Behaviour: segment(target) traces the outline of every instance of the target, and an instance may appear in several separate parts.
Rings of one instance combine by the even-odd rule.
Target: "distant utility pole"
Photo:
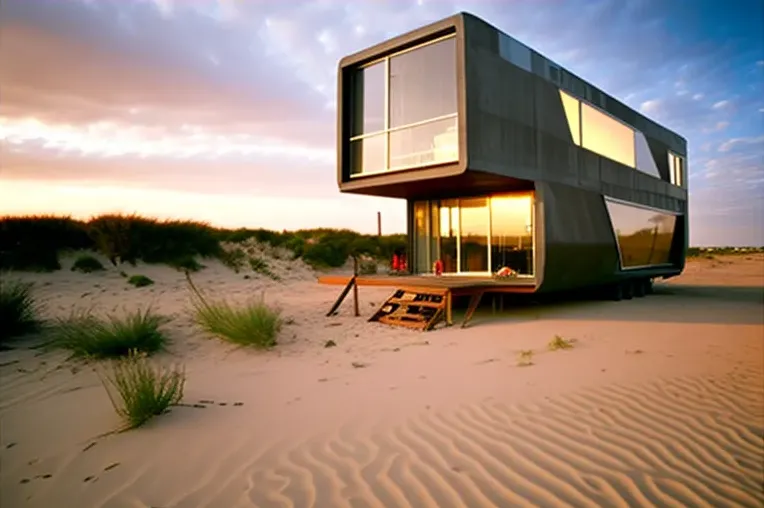
[[[377,213],[377,222],[378,236],[381,237],[382,235],[382,230],[381,213],[379,210]]]

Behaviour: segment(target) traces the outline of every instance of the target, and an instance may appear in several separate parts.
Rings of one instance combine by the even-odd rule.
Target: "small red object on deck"
[[[438,276],[442,275],[443,271],[443,262],[439,259],[434,262],[433,269],[436,276]]]
[[[393,272],[400,270],[400,259],[399,255],[396,253],[394,254],[393,254],[391,266]]]

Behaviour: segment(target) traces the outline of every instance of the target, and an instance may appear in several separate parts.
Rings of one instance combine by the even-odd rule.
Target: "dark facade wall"
[[[537,218],[541,223],[537,229],[537,250],[544,250],[537,267],[538,291],[549,292],[605,283],[618,278],[619,264],[617,245],[603,198],[599,193],[552,182],[538,182],[536,189]]]
[[[686,144],[683,139],[649,120],[612,98],[563,70],[561,80],[571,84],[569,92],[598,106],[644,133],[660,173],[666,182],[578,147],[573,142],[559,93],[560,86],[543,76],[546,59],[537,53],[532,53],[533,72],[528,72],[501,57],[498,49],[499,31],[477,18],[466,16],[464,21],[467,157],[467,168],[530,180],[560,183],[587,190],[599,192],[619,199],[680,213],[686,213],[687,191],[668,182],[668,148],[681,155],[686,155]]]

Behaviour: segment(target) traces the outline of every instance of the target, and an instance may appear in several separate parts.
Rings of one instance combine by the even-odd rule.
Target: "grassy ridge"
[[[277,247],[284,247],[313,267],[338,267],[343,265],[351,254],[364,254],[381,259],[389,259],[394,249],[405,247],[406,235],[390,235],[379,238],[374,235],[363,235],[349,230],[321,229],[277,232],[261,229],[219,229],[202,222],[154,219],[135,215],[102,215],[85,222],[66,217],[39,216],[23,217],[8,217],[0,219],[0,270],[53,271],[61,268],[59,258],[62,253],[75,250],[94,250],[104,255],[114,264],[142,262],[168,264],[172,266],[185,266],[195,257],[223,259],[226,255],[222,243],[242,243],[251,239]]]

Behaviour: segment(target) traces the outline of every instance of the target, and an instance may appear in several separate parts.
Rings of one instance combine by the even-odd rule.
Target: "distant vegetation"
[[[706,257],[710,255],[741,255],[764,252],[764,246],[759,247],[690,247],[687,251],[687,257]]]
[[[364,255],[372,259],[389,260],[396,248],[405,248],[406,236],[402,234],[382,236],[360,234],[351,230],[321,229],[276,232],[263,229],[220,229],[201,222],[170,220],[163,221],[134,215],[104,215],[87,221],[52,216],[10,217],[0,219],[0,270],[53,271],[61,268],[59,259],[62,253],[80,250],[89,250],[102,254],[115,266],[126,263],[134,265],[137,261],[166,264],[183,270],[194,271],[201,269],[200,258],[216,258],[237,271],[246,267],[248,257],[242,248],[226,248],[225,244],[241,244],[253,240],[263,245],[290,250],[294,259],[300,258],[315,269],[342,267],[351,255]]]

